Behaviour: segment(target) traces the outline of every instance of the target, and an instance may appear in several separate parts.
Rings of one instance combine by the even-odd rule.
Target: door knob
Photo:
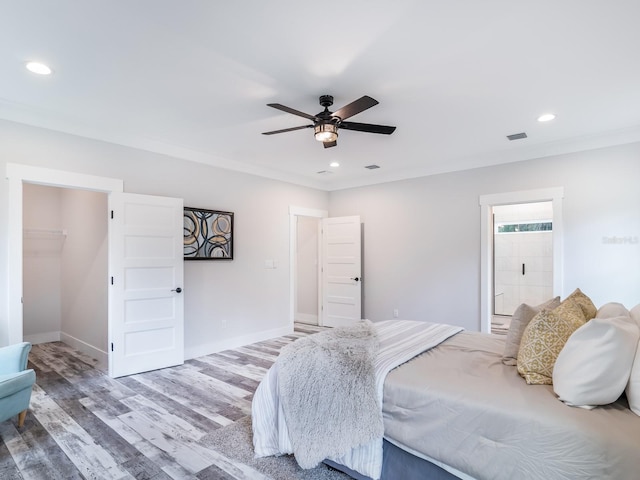
[[[176,291],[174,292],[181,293],[182,291],[183,290],[179,287],[175,288],[177,289],[173,289],[170,291]]]
[[[359,277],[355,277],[350,279],[353,280],[357,282],[360,280]]]

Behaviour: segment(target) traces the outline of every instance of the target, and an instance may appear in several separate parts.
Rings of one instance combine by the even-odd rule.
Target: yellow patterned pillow
[[[568,339],[575,330],[585,323],[585,318],[581,308],[573,299],[567,299],[558,307],[551,311],[543,310],[534,317],[524,331],[517,359],[517,368],[520,375],[524,377],[528,384],[552,384],[553,367],[558,356]]]
[[[574,292],[565,299],[565,301],[571,299],[575,301],[579,305],[582,310],[587,321],[595,317],[597,312],[597,309],[589,297],[584,294],[578,287]]]
[[[587,319],[585,314],[583,304],[578,301],[574,298],[570,296],[566,299],[557,307],[552,310],[551,311],[559,316],[569,318],[574,321],[580,326],[586,323]]]

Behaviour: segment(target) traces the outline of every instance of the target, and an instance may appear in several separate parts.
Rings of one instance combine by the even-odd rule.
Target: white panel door
[[[323,260],[322,277],[323,281],[322,288],[323,295],[322,316],[322,325],[335,327],[350,325],[361,319],[361,228],[359,216],[322,218],[322,256]]]
[[[109,376],[118,377],[176,365],[184,363],[183,303],[183,241],[182,237],[183,199],[131,194],[112,194],[110,200],[110,207],[112,211],[109,267],[111,276],[109,298]]]

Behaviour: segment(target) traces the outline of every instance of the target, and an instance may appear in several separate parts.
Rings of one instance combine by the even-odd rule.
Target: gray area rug
[[[275,480],[291,480],[295,479],[314,480],[344,480],[352,478],[321,463],[317,468],[304,470],[299,467],[294,457],[290,455],[254,459],[251,423],[251,417],[247,416],[228,426],[219,429],[208,435],[205,442],[207,446],[221,453],[229,458],[243,463]]]

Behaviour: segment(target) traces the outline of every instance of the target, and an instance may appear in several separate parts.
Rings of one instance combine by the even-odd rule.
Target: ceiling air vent
[[[373,164],[371,165],[365,166],[364,168],[371,170],[377,169],[381,167],[380,166]]]
[[[522,139],[527,138],[527,134],[524,132],[519,133],[506,136],[510,141]]]

